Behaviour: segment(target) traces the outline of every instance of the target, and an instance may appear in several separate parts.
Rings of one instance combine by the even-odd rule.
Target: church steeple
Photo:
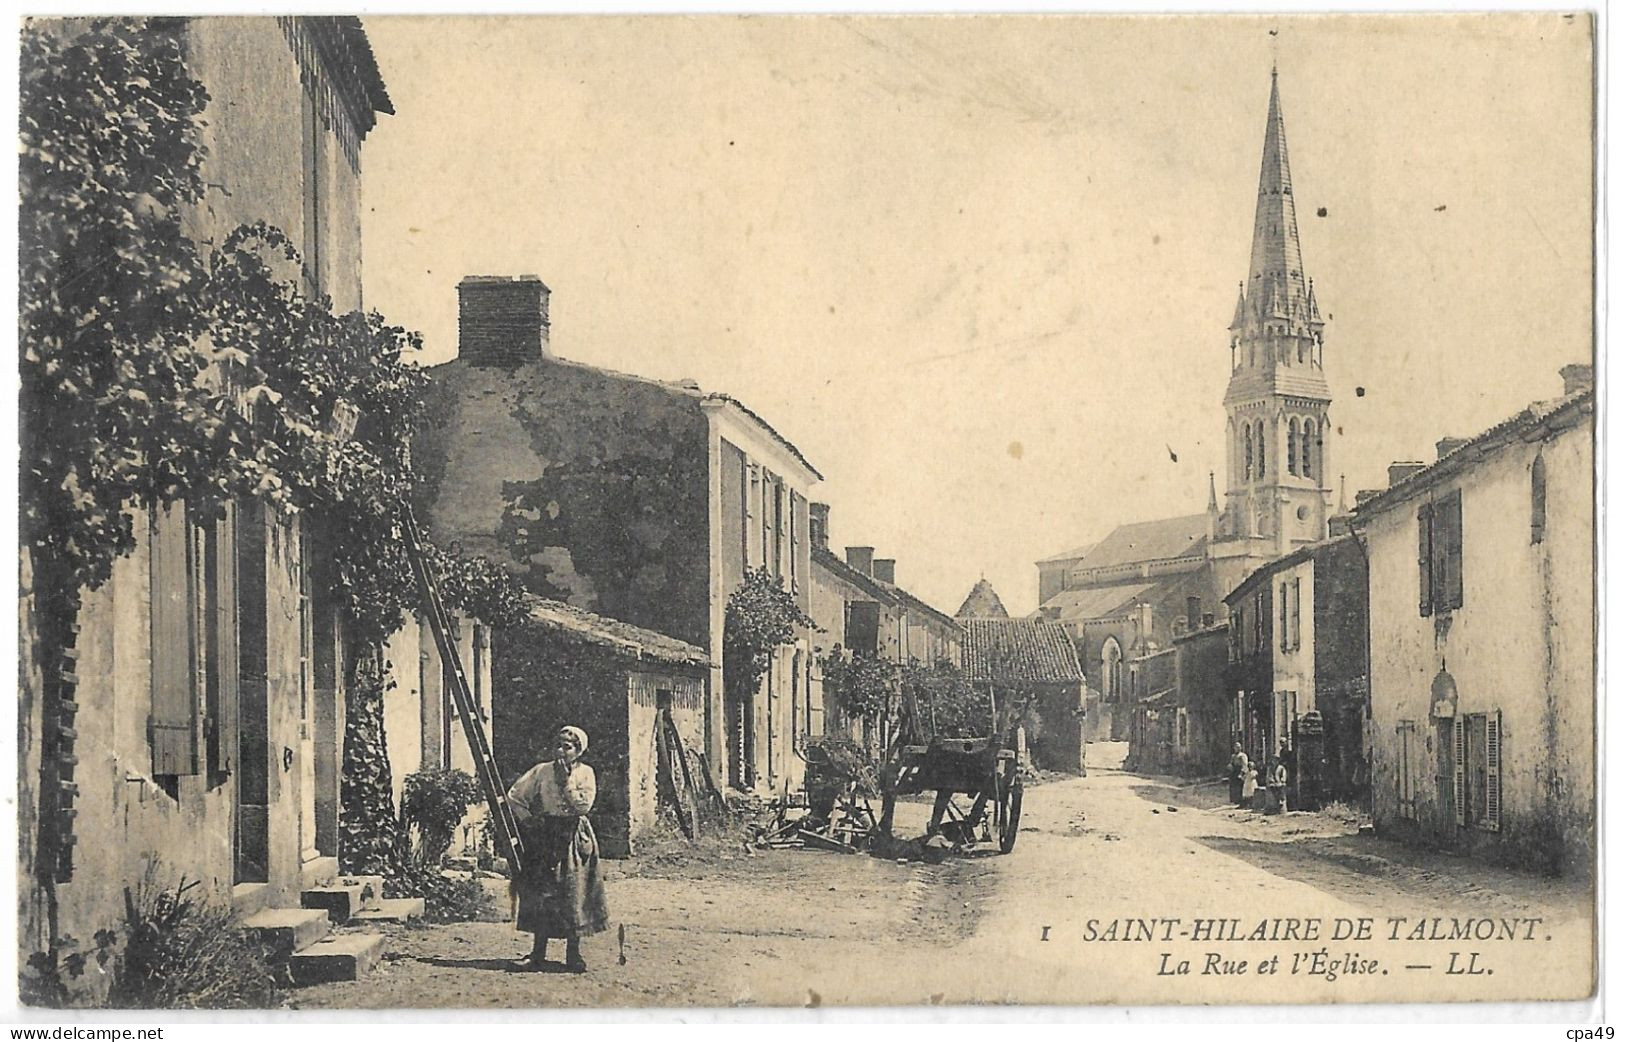
[[[1223,401],[1229,418],[1227,476],[1220,540],[1238,560],[1285,553],[1294,545],[1323,537],[1333,494],[1327,477],[1328,417],[1332,397],[1323,370],[1323,321],[1314,289],[1304,269],[1278,72],[1272,68],[1248,271],[1229,330],[1232,372]]]
[[[1270,94],[1258,188],[1248,286],[1248,295],[1257,295],[1262,302],[1275,304],[1283,316],[1306,300],[1307,292],[1303,266],[1277,70],[1272,68]]]

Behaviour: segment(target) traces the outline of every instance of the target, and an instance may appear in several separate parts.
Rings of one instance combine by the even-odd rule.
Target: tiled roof
[[[1041,564],[1062,563],[1081,559],[1094,549],[1097,543],[1091,543],[1074,549],[1042,559],[1034,563]]]
[[[700,648],[682,641],[614,619],[583,610],[561,602],[532,596],[529,601],[532,622],[582,639],[636,659],[646,659],[675,664],[702,667],[709,666],[708,656]]]
[[[982,577],[973,587],[955,614],[957,618],[1009,618],[1009,614],[991,583]]]
[[[922,612],[947,627],[960,629],[960,620],[950,616],[925,602],[902,587],[875,580],[881,585],[890,591],[908,608]]]
[[[1062,628],[1051,624],[1030,620],[967,619],[963,621],[966,637],[963,648],[963,658],[966,670],[974,681],[1048,683],[1082,683],[1084,676],[1074,645]]]
[[[1205,552],[1208,527],[1208,515],[1203,513],[1129,524],[1119,526],[1078,561],[1076,568],[1085,570],[1110,567],[1145,561],[1200,555]]]
[[[823,476],[802,453],[799,448],[764,419],[738,399],[730,395],[718,392],[710,392],[703,396],[705,400],[731,404],[759,425],[811,473],[816,480],[823,481]]]
[[[1108,617],[1124,610],[1159,584],[1155,582],[1131,582],[1093,588],[1061,591],[1053,596],[1040,607],[1039,611],[1045,622],[1069,622]]]
[[[857,587],[882,603],[895,604],[901,591],[882,583],[849,564],[825,547],[815,545],[810,552],[813,565],[824,569],[836,577]]]
[[[369,41],[360,19],[354,16],[306,16],[313,31],[313,36],[336,77],[344,81],[346,86],[361,92],[370,111],[363,116],[362,135],[373,126],[373,113],[395,114]]]
[[[1587,387],[1559,398],[1534,402],[1512,417],[1467,440],[1432,464],[1407,477],[1354,508],[1356,523],[1408,500],[1411,496],[1456,473],[1504,445],[1514,436],[1534,429],[1556,419],[1565,419],[1570,414],[1588,413],[1594,410],[1594,388]]]

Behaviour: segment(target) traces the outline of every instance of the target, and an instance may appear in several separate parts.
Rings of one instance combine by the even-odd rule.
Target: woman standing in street
[[[606,930],[608,915],[595,834],[587,817],[597,795],[593,768],[578,761],[589,743],[583,730],[567,725],[557,733],[554,759],[537,764],[519,778],[508,793],[523,845],[521,872],[511,887],[518,900],[517,930],[534,934],[533,950],[520,966],[535,971],[545,968],[547,940],[556,937],[566,940],[566,970],[583,974],[587,968],[579,947],[580,937]]]
[[[1229,766],[1229,793],[1231,801],[1237,806],[1244,806],[1243,789],[1249,766],[1247,757],[1240,742],[1235,742],[1233,752]]]

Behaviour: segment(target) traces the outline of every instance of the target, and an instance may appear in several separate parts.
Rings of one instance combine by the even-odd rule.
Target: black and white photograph
[[[17,1019],[106,1010],[350,1011],[1032,1006],[1132,1007],[1574,1002],[1597,994],[1599,953],[1598,129],[1598,14],[293,14],[37,16],[18,21]]]

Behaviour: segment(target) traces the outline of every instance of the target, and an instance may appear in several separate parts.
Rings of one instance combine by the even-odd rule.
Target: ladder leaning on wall
[[[449,667],[453,701],[474,759],[476,776],[486,801],[497,851],[508,863],[511,878],[517,878],[523,853],[521,837],[479,716],[442,601],[438,579],[427,558],[414,514],[409,505],[404,512],[402,526],[405,548],[416,578],[422,601],[422,609],[429,622],[440,657]]]

